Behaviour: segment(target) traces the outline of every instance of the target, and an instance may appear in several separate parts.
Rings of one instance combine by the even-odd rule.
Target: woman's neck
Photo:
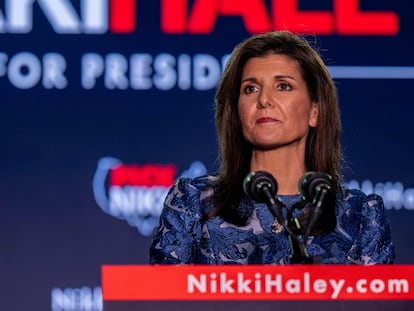
[[[289,152],[289,150],[283,149],[275,149],[273,150],[268,150],[264,151],[260,150],[253,150],[250,169],[252,171],[256,171],[260,170],[265,171],[273,175],[277,181],[278,185],[278,194],[295,194],[299,193],[298,186],[298,182],[300,178],[306,171],[304,156],[299,152]]]

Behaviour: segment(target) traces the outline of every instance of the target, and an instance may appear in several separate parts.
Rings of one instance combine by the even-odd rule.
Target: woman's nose
[[[262,90],[259,96],[258,101],[258,108],[266,108],[272,106],[271,95],[268,94],[270,93],[265,90]]]

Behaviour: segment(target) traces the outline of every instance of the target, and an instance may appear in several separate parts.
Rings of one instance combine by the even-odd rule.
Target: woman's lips
[[[264,117],[257,119],[256,123],[260,123],[261,124],[266,123],[279,122],[279,120],[274,118],[268,117]]]

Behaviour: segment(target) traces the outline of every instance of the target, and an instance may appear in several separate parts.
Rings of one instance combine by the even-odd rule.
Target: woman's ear
[[[309,126],[312,127],[317,127],[318,123],[318,104],[316,103],[312,103],[311,114],[310,112]]]

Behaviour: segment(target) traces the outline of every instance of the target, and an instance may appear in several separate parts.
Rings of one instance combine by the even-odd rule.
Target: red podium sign
[[[225,265],[221,266],[205,265],[105,265],[102,269],[102,287],[104,303],[114,301],[262,301],[322,300],[326,301],[373,300],[414,301],[414,265],[381,265],[369,266],[347,265],[289,265],[285,266],[273,265]]]

